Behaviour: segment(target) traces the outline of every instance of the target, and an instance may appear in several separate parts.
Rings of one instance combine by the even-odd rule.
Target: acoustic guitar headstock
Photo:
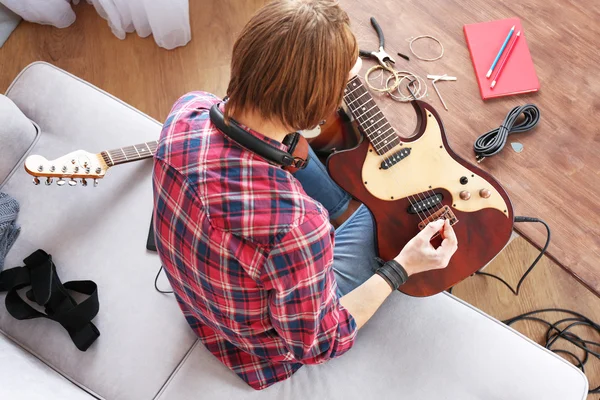
[[[29,156],[25,161],[24,166],[26,171],[34,177],[33,181],[36,186],[40,184],[40,178],[45,178],[45,184],[50,185],[56,180],[57,186],[63,186],[67,184],[70,186],[76,186],[78,182],[76,179],[80,179],[81,185],[88,186],[88,180],[93,180],[93,186],[97,186],[99,179],[103,178],[109,167],[103,159],[101,154],[93,154],[82,150],[78,150],[56,159],[49,161],[45,157],[38,155]]]

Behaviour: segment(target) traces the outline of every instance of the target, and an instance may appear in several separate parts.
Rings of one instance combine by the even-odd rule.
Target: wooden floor
[[[185,47],[170,51],[158,48],[151,37],[143,39],[131,33],[124,42],[113,36],[106,22],[98,16],[92,7],[84,4],[75,7],[78,17],[75,25],[63,30],[23,22],[0,50],[0,91],[4,92],[16,75],[30,62],[41,60],[47,61],[84,79],[129,103],[160,121],[165,119],[174,101],[189,90],[205,90],[223,97],[228,79],[230,52],[235,36],[254,10],[264,4],[267,0],[222,0],[218,2],[200,0],[191,2],[192,28],[192,41]],[[557,307],[569,309],[582,313],[600,323],[600,300],[550,259],[544,258],[523,285],[520,296],[516,297],[498,282],[479,276],[471,277],[455,287],[454,294],[500,320],[539,308]],[[501,275],[514,285],[537,254],[537,250],[521,238],[516,238],[486,270]],[[515,325],[516,329],[538,341],[544,332],[540,325],[528,322]],[[591,388],[600,385],[600,363],[594,358],[586,368]],[[589,339],[599,341],[600,337],[589,334]],[[597,394],[587,399],[599,399]]]

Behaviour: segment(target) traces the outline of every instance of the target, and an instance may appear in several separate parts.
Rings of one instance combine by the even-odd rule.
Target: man
[[[208,93],[192,92],[179,99],[164,124],[156,156],[153,180],[155,203],[155,229],[158,252],[183,313],[208,350],[254,389],[262,389],[289,377],[304,364],[317,364],[342,355],[352,347],[356,334],[389,295],[411,274],[446,266],[457,245],[452,227],[440,221],[431,224],[410,242],[395,259],[380,267],[375,258],[373,223],[369,211],[363,205],[335,231],[328,220],[344,214],[350,199],[329,177],[313,152],[307,168],[292,174],[234,142],[210,122],[209,109],[222,100]],[[313,127],[341,105],[344,88],[359,51],[346,14],[333,0],[285,0],[268,4],[251,19],[234,45],[227,102],[220,105],[226,118],[235,120],[256,137],[282,150],[288,149],[281,142],[288,133]],[[431,236],[441,230],[446,240],[435,250],[430,243]]]

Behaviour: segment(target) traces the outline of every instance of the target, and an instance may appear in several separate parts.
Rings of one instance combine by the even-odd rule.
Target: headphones
[[[251,134],[243,128],[234,120],[230,118],[228,126],[225,122],[224,116],[219,107],[220,103],[212,106],[209,113],[211,122],[223,133],[241,146],[274,163],[283,166],[283,169],[292,172],[305,168],[309,161],[308,148],[308,143],[304,137],[297,132],[289,133],[284,139],[282,143],[288,147],[288,152],[279,149],[271,145]]]

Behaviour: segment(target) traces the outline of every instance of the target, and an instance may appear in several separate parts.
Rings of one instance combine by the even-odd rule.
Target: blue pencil
[[[504,42],[498,53],[489,70],[486,75],[486,79],[487,77],[489,79],[497,63],[501,56],[515,29],[515,26],[513,25]]]

